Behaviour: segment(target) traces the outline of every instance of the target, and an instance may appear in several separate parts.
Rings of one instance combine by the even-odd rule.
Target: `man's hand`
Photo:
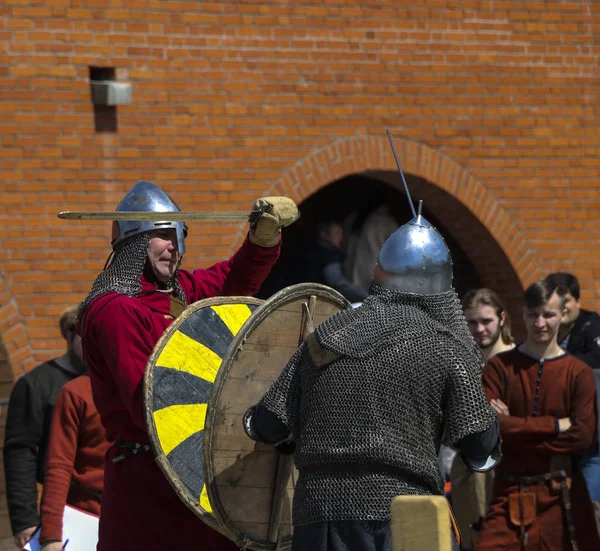
[[[563,418],[559,419],[558,423],[559,425],[559,433],[562,433],[567,431],[571,428],[572,424],[570,418],[566,417],[568,418]]]
[[[14,535],[14,541],[16,546],[21,549],[30,541],[33,535],[37,529],[37,526],[33,526],[23,530],[19,532]]]
[[[490,403],[498,415],[506,415],[506,416],[510,415],[509,410],[506,404],[502,401],[498,399],[492,399]]]
[[[293,200],[286,197],[266,197],[257,200],[252,210],[265,209],[255,226],[251,227],[249,238],[251,242],[264,247],[271,247],[275,246],[279,243],[280,239],[281,228],[289,225],[296,221],[299,217],[299,211]]]
[[[63,547],[63,543],[61,542],[52,542],[45,544],[41,547],[42,551],[62,551]]]

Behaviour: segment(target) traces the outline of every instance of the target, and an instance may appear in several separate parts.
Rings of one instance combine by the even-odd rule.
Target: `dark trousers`
[[[392,551],[392,542],[391,525],[389,521],[338,521],[316,523],[294,527],[292,551]],[[453,538],[453,551],[459,551],[458,546]]]

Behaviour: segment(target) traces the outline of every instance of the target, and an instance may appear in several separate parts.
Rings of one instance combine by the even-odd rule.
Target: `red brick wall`
[[[2,189],[0,212],[4,222],[6,261],[2,269],[6,289],[18,310],[21,335],[12,366],[17,372],[62,350],[54,322],[63,306],[81,299],[106,256],[109,225],[61,222],[54,217],[57,210],[111,208],[139,177],[160,183],[186,208],[248,208],[255,197],[281,188],[295,174],[313,175],[313,183],[295,180],[297,197],[303,199],[311,186],[328,184],[327,174],[381,168],[377,151],[358,164],[341,157],[328,161],[332,166],[314,167],[315,150],[335,150],[336,140],[381,138],[386,127],[412,147],[444,165],[432,174],[448,180],[461,173],[456,187],[430,178],[430,182],[457,195],[470,182],[489,197],[509,234],[498,228],[494,236],[508,255],[517,238],[520,251],[513,261],[528,257],[516,270],[523,284],[547,270],[570,269],[580,275],[586,306],[600,307],[600,296],[595,283],[600,264],[596,248],[600,226],[596,214],[598,206],[599,134],[597,85],[599,6],[596,2],[447,1],[395,2],[318,3],[121,1],[7,0],[0,8],[0,39],[7,54],[0,82],[0,174]],[[95,134],[88,66],[114,66],[118,79],[133,83],[133,103],[118,108],[118,133]],[[187,265],[210,262],[230,253],[237,226],[195,227],[191,237]],[[406,168],[426,177],[427,162],[406,160]],[[480,205],[477,216],[491,225]]]
[[[586,305],[600,308],[600,295],[595,283],[600,264],[596,248],[600,226],[598,219],[599,126],[597,93],[599,6],[596,2],[427,1],[413,2],[226,2],[7,0],[0,8],[0,38],[7,55],[0,82],[0,174],[2,189],[0,208],[5,235],[4,291],[18,311],[13,367],[17,372],[62,350],[54,320],[65,305],[81,300],[108,253],[109,224],[61,222],[54,215],[61,209],[112,209],[134,181],[143,178],[162,184],[185,209],[248,208],[256,196],[284,189],[287,181],[293,182],[295,196],[301,200],[334,177],[368,169],[394,169],[383,138],[386,126],[404,143],[404,168],[458,197],[488,226],[498,225],[493,236],[510,258],[523,284],[549,270],[570,269],[580,276]],[[118,107],[118,133],[95,133],[88,66],[114,66],[119,80],[133,83],[132,105]],[[231,252],[238,226],[195,226],[191,236],[187,264],[206,264]],[[357,162],[355,148],[376,148]],[[482,193],[490,203],[474,205]]]
[[[386,126],[397,136],[423,145],[454,162],[490,194],[522,235],[541,270],[572,269],[580,276],[588,303],[596,306],[595,277],[600,261],[591,248],[598,238],[598,144],[597,89],[598,49],[591,37],[599,31],[597,3],[448,2],[431,0],[411,9],[397,8],[397,1],[380,7],[333,5],[124,1],[120,2],[82,1],[72,8],[69,1],[8,0],[3,6],[0,37],[8,50],[8,64],[2,68],[1,124],[2,216],[7,221],[8,259],[3,272],[28,330],[36,362],[58,350],[54,320],[64,304],[81,299],[105,256],[108,225],[59,222],[53,215],[62,208],[112,208],[129,186],[142,176],[162,184],[187,208],[247,208],[255,196],[266,193],[287,171],[309,154],[342,138],[382,135]],[[95,134],[88,79],[90,65],[115,66],[119,78],[133,83],[133,104],[118,108],[118,134]],[[230,252],[233,226],[197,230],[189,249],[202,250],[190,260],[207,263]]]
[[[0,43],[5,54],[0,70],[0,215],[4,236],[0,286],[0,330],[9,358],[2,381],[63,350],[55,319],[66,305],[82,300],[107,256],[110,225],[57,220],[58,210],[113,209],[126,190],[141,177],[162,185],[184,209],[249,208],[256,196],[286,192],[300,201],[335,179],[364,170],[395,170],[384,134],[386,126],[395,134],[406,173],[429,181],[428,195],[431,205],[457,205],[443,199],[448,192],[487,228],[487,234],[503,251],[522,286],[556,269],[572,270],[580,277],[586,307],[600,308],[599,219],[600,126],[598,112],[599,3],[593,1],[452,0],[287,2],[238,0],[227,2],[145,0],[6,0],[0,4]],[[133,102],[118,108],[118,133],[95,133],[88,66],[115,67],[118,80],[132,82]],[[186,265],[208,264],[229,254],[245,230],[238,225],[194,226],[190,235]],[[490,260],[486,247],[477,247],[482,230],[473,222],[473,232],[456,227],[454,236],[483,270]],[[494,280],[503,294],[503,273]]]

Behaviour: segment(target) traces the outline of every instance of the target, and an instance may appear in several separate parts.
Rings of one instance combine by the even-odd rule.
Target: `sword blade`
[[[96,220],[147,221],[168,221],[172,222],[183,221],[203,221],[210,222],[214,221],[229,222],[248,222],[255,211],[248,212],[238,211],[201,211],[179,212],[107,212],[82,211],[63,211],[58,214],[59,219],[72,220]]]

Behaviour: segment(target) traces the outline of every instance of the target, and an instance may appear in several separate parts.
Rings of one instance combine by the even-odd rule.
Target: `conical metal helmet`
[[[117,212],[181,212],[176,203],[171,199],[167,193],[152,183],[145,181],[138,181],[121,201],[117,207]],[[185,253],[185,245],[184,240],[187,233],[187,229],[184,222],[172,222],[166,216],[165,221],[113,221],[113,247],[121,240],[137,234],[163,228],[172,228],[176,229],[178,251],[181,255]]]
[[[441,234],[426,219],[421,216],[420,209],[418,215],[393,233],[384,244],[379,254],[378,265],[374,279],[376,283],[384,287],[396,289],[406,292],[421,294],[430,294],[446,292],[452,288],[453,268],[450,252]]]
[[[450,252],[441,234],[421,215],[422,201],[419,201],[418,213],[415,210],[390,132],[386,130],[397,166],[402,180],[413,215],[412,219],[393,233],[387,240],[380,251],[374,275],[374,281],[380,286],[423,295],[442,293],[452,289],[453,267]]]

